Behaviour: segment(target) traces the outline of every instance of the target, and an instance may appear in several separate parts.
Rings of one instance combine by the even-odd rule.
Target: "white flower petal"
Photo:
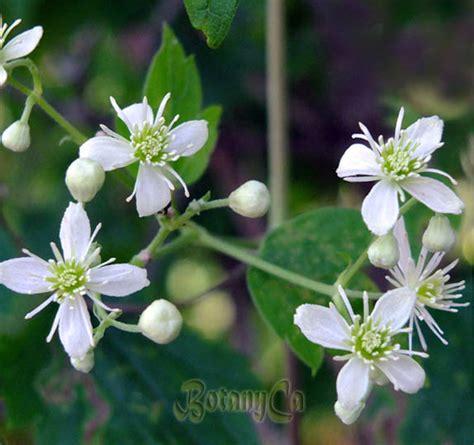
[[[349,425],[355,422],[359,417],[365,407],[365,402],[360,403],[354,407],[347,408],[338,401],[334,404],[335,413],[344,424]]]
[[[168,205],[171,200],[171,195],[168,183],[163,178],[158,168],[142,163],[140,166],[137,178],[136,189],[136,204],[138,213],[140,217],[152,215],[160,211]]]
[[[369,376],[370,367],[357,357],[353,357],[347,362],[338,374],[336,385],[338,398],[338,402],[347,410],[350,410],[360,405],[367,397],[371,387]]]
[[[373,150],[361,144],[352,144],[345,152],[341,158],[336,172],[338,176],[342,178],[357,175],[378,176],[382,173],[380,167],[376,160],[377,158]]]
[[[66,351],[70,357],[78,358],[82,358],[94,344],[92,332],[92,326],[86,304],[82,296],[77,295],[71,300],[68,299],[62,303],[60,307],[59,332],[60,339]]]
[[[8,61],[24,57],[31,53],[35,49],[39,42],[43,34],[43,28],[40,26],[38,26],[20,34],[8,42],[4,47],[1,52],[1,57],[3,61]]]
[[[403,181],[400,185],[417,199],[435,212],[443,213],[460,214],[464,208],[464,204],[460,198],[448,187],[439,181],[428,177],[420,177],[410,178]]]
[[[401,268],[402,272],[406,273],[409,271],[412,257],[411,252],[408,236],[405,226],[404,219],[405,218],[401,217],[394,226],[393,233],[397,241],[400,253],[399,266]]]
[[[363,219],[370,231],[379,236],[385,235],[393,227],[397,220],[399,212],[398,196],[396,188],[387,181],[382,180],[375,185],[364,200],[362,206],[362,213]]]
[[[378,361],[376,365],[388,378],[393,383],[395,390],[401,390],[410,394],[416,393],[423,386],[425,379],[425,372],[423,369],[413,358],[405,356],[401,354],[396,354],[396,359],[390,359],[386,361]]]
[[[0,63],[0,87],[1,87],[6,83],[8,76],[8,75],[6,71]]]
[[[391,331],[394,332],[406,325],[413,310],[416,299],[416,293],[414,290],[407,288],[399,288],[387,292],[381,297],[377,301],[371,316],[375,324],[379,324],[381,326],[389,326]]]
[[[80,148],[80,157],[94,160],[100,164],[101,164],[105,171],[108,171],[123,167],[135,162],[135,158],[133,156],[133,149],[130,144],[109,136],[97,136],[99,137],[94,137],[85,142]]]
[[[127,119],[123,119],[124,123],[129,127],[130,133],[137,129],[142,129],[145,123],[153,124],[153,112],[151,108],[145,100],[143,103],[139,103],[133,104],[121,110]]]
[[[67,260],[73,258],[81,262],[87,255],[91,236],[91,231],[89,219],[86,212],[81,204],[77,203],[70,203],[64,214],[61,224],[60,231],[60,237],[64,259]]]
[[[48,264],[35,258],[26,257],[8,260],[0,263],[0,282],[8,288],[16,292],[26,294],[35,294],[48,292],[51,284],[44,281],[44,277],[48,276]]]
[[[90,280],[87,285],[90,290],[104,295],[120,297],[132,294],[142,289],[150,284],[147,278],[147,273],[145,269],[135,266],[127,264],[114,264],[90,270]]]
[[[208,139],[208,123],[204,120],[193,120],[181,124],[170,132],[171,141],[167,149],[168,151],[173,152],[181,156],[190,156],[194,154],[202,148]]]
[[[311,304],[303,304],[298,307],[294,316],[294,322],[301,330],[305,337],[312,342],[320,345],[324,347],[346,350],[350,350],[346,342],[350,337],[350,331],[349,327],[342,316],[334,309],[330,309],[323,306]]]
[[[429,155],[442,145],[441,141],[443,129],[443,121],[437,116],[433,116],[426,118],[422,118],[418,120],[404,131],[405,137],[411,140],[417,144],[419,144],[414,152],[414,156],[419,157],[424,157]]]

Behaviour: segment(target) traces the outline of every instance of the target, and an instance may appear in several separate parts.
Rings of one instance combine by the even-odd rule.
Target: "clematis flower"
[[[142,103],[130,105],[122,110],[112,97],[111,102],[119,118],[127,125],[130,135],[128,139],[122,137],[105,126],[100,126],[107,136],[98,136],[88,140],[80,148],[80,157],[93,159],[103,166],[105,171],[114,170],[138,162],[139,166],[138,174],[133,192],[126,200],[130,201],[136,194],[136,205],[140,217],[151,215],[158,212],[167,206],[171,200],[171,192],[175,188],[171,180],[176,178],[184,188],[186,196],[190,196],[186,184],[170,164],[182,157],[192,156],[202,148],[208,139],[208,131],[207,120],[196,120],[185,122],[173,128],[179,116],[175,117],[170,123],[166,124],[163,115],[166,104],[170,97],[169,93],[163,98],[155,118],[145,96]]]
[[[420,174],[425,173],[433,173],[448,177],[454,185],[456,181],[445,172],[428,167],[432,154],[443,145],[441,141],[443,126],[443,121],[437,116],[419,119],[405,130],[401,129],[404,112],[402,107],[398,116],[394,137],[385,141],[381,135],[376,143],[368,129],[359,122],[363,134],[354,134],[352,138],[363,139],[369,146],[359,143],[352,144],[342,156],[337,171],[338,176],[350,182],[377,182],[364,200],[362,206],[362,216],[370,231],[379,236],[384,235],[393,227],[399,217],[399,199],[405,201],[405,191],[437,213],[461,214],[464,204],[451,189],[438,180]]]
[[[424,353],[402,350],[394,338],[397,334],[409,331],[405,327],[411,313],[414,302],[414,295],[402,288],[385,293],[377,302],[371,314],[369,315],[368,295],[364,292],[364,310],[363,319],[354,313],[350,303],[343,289],[339,286],[339,292],[350,317],[350,325],[331,302],[328,308],[320,305],[304,304],[298,307],[293,320],[308,340],[324,347],[346,351],[346,355],[333,357],[337,360],[348,361],[338,374],[336,386],[338,399],[335,405],[335,412],[345,424],[354,423],[362,411],[373,384],[384,384],[390,381],[396,390],[401,390],[407,393],[415,393],[424,385],[425,373],[422,367],[408,355],[417,354],[426,358]]]
[[[93,265],[99,260],[100,248],[93,248],[93,241],[101,226],[98,225],[92,234],[88,217],[81,204],[70,203],[64,214],[60,229],[61,253],[55,244],[51,243],[54,259],[46,261],[26,250],[23,252],[29,256],[0,262],[0,282],[13,291],[25,294],[53,293],[52,295],[24,318],[30,319],[54,301],[59,305],[52,327],[47,339],[49,343],[58,327],[60,339],[66,351],[71,358],[83,358],[90,348],[94,347],[92,325],[84,297],[88,297],[96,304],[109,311],[113,310],[98,299],[98,294],[120,297],[136,292],[149,285],[146,270],[127,264],[111,264],[114,258],[98,265]]]
[[[469,303],[460,303],[456,301],[463,296],[459,292],[465,288],[465,281],[449,283],[450,277],[449,272],[457,265],[458,259],[443,268],[438,268],[446,252],[434,252],[429,260],[430,252],[423,246],[416,264],[413,259],[403,218],[400,218],[394,229],[394,234],[397,239],[400,251],[400,259],[397,266],[390,270],[391,275],[385,278],[397,288],[410,294],[410,299],[415,299],[415,304],[410,315],[409,327],[415,326],[423,350],[427,350],[427,344],[419,324],[422,320],[440,340],[444,344],[449,344],[443,336],[445,334],[428,310],[430,309],[452,312],[458,312],[459,307],[469,306]],[[413,332],[409,333],[409,349],[412,349]]]
[[[13,29],[21,23],[21,19],[15,20],[10,26],[6,23],[3,23],[3,19],[0,15],[0,87],[5,84],[7,77],[7,72],[4,67],[6,63],[26,56],[34,50],[38,44],[43,34],[43,29],[40,25],[18,35],[5,45],[7,38]]]

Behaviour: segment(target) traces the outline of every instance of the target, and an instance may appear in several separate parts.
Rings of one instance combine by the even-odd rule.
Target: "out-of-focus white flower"
[[[405,201],[405,191],[437,213],[461,214],[464,204],[454,192],[440,181],[421,175],[423,173],[435,173],[448,177],[452,183],[457,183],[446,172],[427,167],[433,152],[442,146],[443,121],[437,116],[419,119],[405,130],[401,130],[404,109],[401,108],[397,121],[394,137],[385,142],[381,135],[376,143],[366,127],[360,123],[362,134],[354,134],[352,138],[358,138],[367,142],[370,148],[363,144],[357,143],[350,146],[341,158],[337,172],[338,176],[350,182],[377,182],[364,200],[362,207],[362,216],[369,229],[376,235],[384,235],[393,227],[399,217],[399,198]]]
[[[456,241],[456,236],[454,231],[452,228],[448,218],[444,215],[437,214],[430,219],[429,224],[423,235],[422,241],[425,248],[431,252],[437,252],[441,251],[446,252],[450,250],[454,245]]]
[[[256,180],[250,180],[240,186],[229,195],[229,207],[237,213],[243,216],[251,218],[257,218],[266,214],[270,205],[270,195],[266,185]]]
[[[164,299],[159,299],[150,304],[143,312],[140,317],[138,325],[142,333],[147,337],[159,344],[166,344],[176,339],[181,330],[183,320],[181,314],[174,304]]]
[[[100,254],[100,248],[91,249],[93,241],[100,228],[100,223],[92,234],[88,217],[81,204],[70,203],[63,216],[60,231],[62,254],[55,244],[51,243],[55,259],[46,261],[26,250],[23,252],[29,256],[0,262],[0,283],[18,293],[30,294],[51,293],[53,294],[24,318],[30,319],[54,301],[60,305],[46,341],[50,341],[59,326],[59,335],[64,348],[71,358],[82,359],[94,344],[91,322],[84,297],[86,295],[96,304],[107,310],[113,311],[98,299],[98,294],[120,297],[136,292],[149,285],[146,270],[129,264],[109,264],[116,260],[112,259],[96,266],[91,266]]]
[[[31,140],[30,137],[30,128],[28,123],[18,120],[9,126],[2,134],[2,144],[7,148],[15,152],[21,152],[25,151],[29,148]]]
[[[92,200],[103,185],[105,178],[105,174],[104,170],[100,164],[94,160],[83,158],[79,158],[72,162],[66,171],[65,182],[72,196],[79,202],[85,203]]]
[[[431,330],[444,344],[448,343],[444,337],[444,333],[430,313],[428,308],[450,312],[458,312],[458,307],[468,306],[470,303],[458,303],[457,300],[463,296],[459,292],[465,288],[465,281],[449,284],[450,277],[449,272],[457,265],[458,259],[443,268],[438,268],[446,252],[435,252],[428,261],[429,253],[424,246],[421,251],[417,263],[413,260],[403,218],[399,219],[394,228],[394,233],[398,241],[400,252],[400,260],[397,266],[390,271],[391,275],[385,278],[399,290],[410,293],[415,300],[409,323],[411,329],[415,326],[423,349],[427,351],[427,345],[418,321],[424,321]],[[412,331],[409,335],[409,349],[412,350]]]
[[[181,158],[193,155],[203,147],[208,138],[208,125],[206,120],[196,120],[185,122],[173,128],[179,116],[175,117],[170,123],[166,124],[163,115],[166,104],[170,97],[169,92],[163,99],[155,116],[145,97],[142,103],[133,104],[122,110],[112,97],[111,102],[118,116],[127,126],[130,133],[129,140],[123,137],[102,125],[101,127],[107,136],[98,136],[88,140],[80,148],[80,157],[92,159],[101,164],[105,171],[114,170],[139,161],[138,175],[132,195],[128,197],[128,202],[136,195],[136,204],[138,213],[141,217],[155,214],[167,206],[171,200],[171,191],[175,189],[172,179],[178,180],[184,188],[187,197],[189,194],[186,185],[180,176],[169,164]]]
[[[18,35],[12,39],[5,45],[7,38],[13,29],[21,23],[21,19],[15,20],[10,26],[6,23],[3,22],[2,16],[0,16],[0,88],[7,80],[7,72],[4,67],[5,64],[9,62],[26,56],[34,50],[38,44],[43,34],[43,28],[40,26],[35,27]]]
[[[364,293],[364,314],[362,320],[360,315],[355,315],[343,288],[339,286],[339,291],[351,320],[349,325],[331,302],[328,308],[320,305],[304,304],[298,307],[293,320],[308,340],[327,348],[348,351],[344,356],[335,356],[336,360],[348,361],[338,374],[336,387],[338,397],[335,407],[336,413],[345,424],[353,423],[361,413],[373,383],[382,384],[388,379],[394,386],[395,390],[401,390],[407,393],[415,393],[424,385],[425,373],[422,367],[412,358],[406,355],[417,354],[426,358],[426,354],[406,351],[401,349],[399,344],[395,342],[394,336],[408,331],[405,326],[411,314],[415,298],[411,292],[401,289],[388,292],[379,299],[370,315],[367,293]],[[381,375],[387,378],[382,380]]]

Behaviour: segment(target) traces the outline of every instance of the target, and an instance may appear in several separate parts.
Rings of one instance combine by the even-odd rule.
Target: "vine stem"
[[[34,97],[37,106],[38,106],[54,121],[68,133],[73,141],[78,145],[82,145],[87,139],[87,137],[65,118],[51,105],[40,95],[35,92],[13,78],[9,78],[8,83],[14,88],[25,95]]]

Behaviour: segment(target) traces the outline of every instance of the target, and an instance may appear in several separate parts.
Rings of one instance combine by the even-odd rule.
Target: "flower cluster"
[[[454,185],[454,179],[444,172],[428,167],[432,153],[442,145],[441,139],[443,123],[437,116],[420,119],[405,130],[401,129],[404,110],[399,113],[394,136],[386,141],[382,136],[375,141],[365,126],[360,124],[363,133],[352,136],[364,140],[370,147],[358,143],[350,146],[341,159],[336,174],[351,182],[377,181],[377,183],[362,204],[362,217],[369,230],[379,236],[368,249],[369,260],[374,266],[390,270],[386,280],[395,287],[379,297],[370,315],[368,295],[363,293],[364,309],[363,317],[355,314],[343,289],[338,287],[348,318],[344,318],[332,303],[327,307],[309,304],[298,306],[293,320],[307,339],[324,347],[345,351],[347,353],[333,358],[349,362],[340,370],[337,380],[337,400],[334,411],[345,424],[353,423],[361,414],[372,386],[391,382],[396,390],[414,394],[424,385],[425,373],[413,356],[428,357],[426,353],[413,351],[413,336],[416,329],[422,349],[427,351],[427,343],[420,326],[424,322],[437,338],[447,345],[443,331],[430,312],[434,310],[454,312],[470,303],[458,301],[464,288],[464,281],[450,283],[450,271],[458,264],[456,260],[445,266],[440,265],[446,253],[454,244],[455,236],[445,213],[459,214],[464,206],[458,196],[441,182],[422,175],[422,173],[436,173],[448,177]],[[399,200],[405,201],[405,191],[437,213],[431,219],[423,236],[423,246],[416,263],[412,257],[408,236],[399,208]],[[401,349],[401,336],[408,333],[408,350]]]

